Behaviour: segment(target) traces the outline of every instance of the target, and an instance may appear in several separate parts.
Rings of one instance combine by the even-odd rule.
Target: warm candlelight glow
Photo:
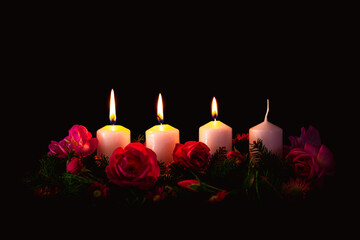
[[[111,121],[112,125],[114,125],[116,121],[116,117],[115,102],[114,92],[113,88],[111,91],[110,104],[110,115],[109,113],[110,123]]]
[[[216,121],[216,120],[218,116],[218,111],[217,102],[215,98],[216,97],[213,97],[212,104],[212,116],[215,121]]]
[[[158,101],[157,106],[157,119],[160,124],[162,124],[164,119],[163,110],[163,105],[161,93],[159,93]]]

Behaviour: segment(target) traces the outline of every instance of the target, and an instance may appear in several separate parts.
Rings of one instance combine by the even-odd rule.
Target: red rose
[[[314,157],[309,153],[300,148],[295,148],[290,151],[290,153],[285,157],[292,162],[292,165],[296,174],[301,177],[308,179],[312,179],[315,175],[316,170],[318,167],[315,157]]]
[[[109,159],[109,164],[106,168],[106,173],[109,180],[115,184],[122,187],[131,186],[137,187],[142,190],[152,188],[160,175],[160,170],[159,166],[157,162],[157,157],[155,153],[151,149],[147,148],[141,143],[130,143],[124,149],[121,147],[115,149]]]
[[[174,162],[179,164],[183,166],[197,171],[201,171],[205,169],[207,166],[209,162],[211,156],[209,147],[205,144],[201,142],[191,141],[189,141],[184,144],[177,143],[173,152],[173,158]]]
[[[244,159],[241,153],[236,151],[230,151],[227,155],[227,159],[231,159],[235,158],[233,159],[238,159],[239,163],[241,163]]]
[[[75,174],[80,173],[83,167],[83,163],[82,165],[81,159],[77,158],[78,157],[73,157],[68,164],[66,170],[72,174]]]

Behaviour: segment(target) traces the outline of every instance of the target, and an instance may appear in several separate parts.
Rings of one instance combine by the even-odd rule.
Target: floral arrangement
[[[140,136],[137,140],[129,144],[124,148],[118,147],[109,158],[96,156],[97,141],[85,127],[80,125],[74,125],[69,131],[69,135],[59,142],[51,141],[48,153],[39,162],[39,171],[27,178],[26,182],[32,190],[35,196],[44,199],[79,199],[94,205],[114,203],[118,206],[151,206],[155,204],[178,202],[184,201],[210,204],[243,201],[265,201],[269,200],[290,201],[300,201],[309,197],[315,191],[323,186],[326,178],[335,174],[333,154],[327,147],[321,144],[319,131],[311,126],[306,130],[303,126],[300,137],[290,136],[291,146],[284,146],[284,157],[280,157],[267,150],[261,140],[249,144],[248,134],[237,134],[233,142],[233,147],[230,151],[220,148],[211,156],[209,146],[201,142],[189,141],[183,144],[176,144],[173,154],[173,161],[167,164],[158,159],[155,153],[144,145],[144,137]]]

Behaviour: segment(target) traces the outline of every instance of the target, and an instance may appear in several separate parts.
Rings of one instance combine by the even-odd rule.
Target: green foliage
[[[143,134],[139,134],[136,138],[132,139],[132,142],[137,142],[144,143],[145,141],[145,135]]]
[[[244,181],[243,185],[246,194],[249,198],[254,199],[276,199],[282,198],[281,193],[280,195],[281,184],[287,177],[286,172],[286,168],[285,159],[281,158],[277,155],[268,150],[263,143],[259,138],[255,143],[250,145],[250,158],[248,166],[247,175]]]
[[[172,162],[168,164],[158,161],[160,169],[160,174],[154,188],[146,191],[133,188],[122,188],[108,181],[105,170],[108,164],[108,158],[104,156],[99,157],[94,153],[81,159],[83,166],[82,170],[76,174],[72,174],[66,171],[66,167],[75,153],[70,153],[64,160],[53,155],[45,155],[39,162],[39,171],[27,181],[33,189],[46,189],[54,196],[61,199],[77,198],[85,196],[89,199],[89,187],[96,182],[106,185],[110,189],[111,203],[120,206],[144,206],[160,200],[184,200],[198,199],[195,201],[206,201],[211,197],[224,190],[228,193],[226,198],[255,200],[272,199],[281,199],[281,187],[283,182],[289,179],[289,167],[285,160],[267,149],[260,139],[250,146],[250,151],[244,152],[241,159],[237,158],[227,159],[227,152],[220,148],[212,155],[206,169],[198,172],[184,167],[177,163]],[[199,180],[199,185],[194,185],[190,187],[193,191],[178,186],[178,181],[194,179]],[[140,142],[144,141],[144,135],[139,135],[135,140]],[[47,197],[47,194],[42,194]]]

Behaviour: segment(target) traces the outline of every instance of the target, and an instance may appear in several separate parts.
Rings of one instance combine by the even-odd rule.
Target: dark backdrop
[[[95,137],[97,129],[109,124],[109,105],[110,89],[114,88],[116,97],[117,123],[130,129],[133,139],[157,123],[156,116],[156,104],[159,91],[163,96],[165,122],[179,129],[181,142],[198,139],[198,128],[212,119],[210,109],[212,97],[216,96],[219,108],[219,119],[233,128],[233,133],[247,133],[249,128],[263,121],[266,110],[266,98],[270,99],[269,121],[284,129],[284,143],[288,144],[288,136],[299,136],[301,127],[312,125],[320,131],[322,142],[332,150],[340,167],[338,139],[334,134],[339,133],[341,126],[337,121],[338,113],[335,109],[338,103],[343,84],[339,84],[338,49],[334,48],[336,41],[332,27],[306,22],[263,23],[255,27],[218,24],[209,25],[182,23],[160,25],[144,23],[127,28],[127,24],[110,28],[105,24],[81,25],[57,21],[51,22],[41,21],[28,23],[20,36],[27,40],[17,43],[20,54],[16,55],[20,68],[15,71],[11,78],[21,99],[19,126],[27,125],[26,131],[22,130],[18,133],[28,139],[22,148],[29,154],[19,160],[22,174],[27,175],[38,168],[38,160],[47,153],[50,140],[62,140],[74,124],[84,125]]]

